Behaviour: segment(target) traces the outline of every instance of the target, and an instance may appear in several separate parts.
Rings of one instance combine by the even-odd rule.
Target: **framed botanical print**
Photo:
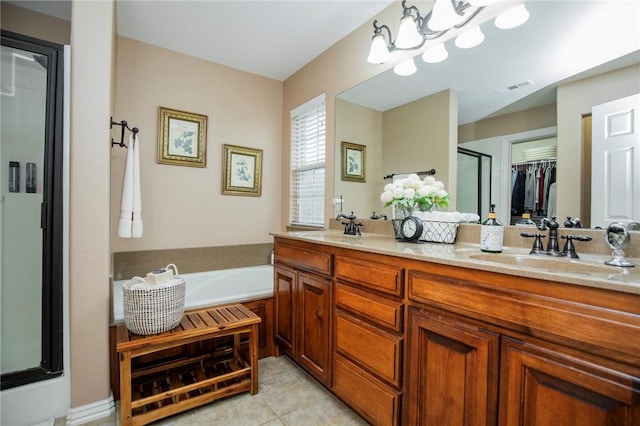
[[[342,180],[346,181],[365,182],[365,168],[366,146],[343,141],[341,142],[342,154]]]
[[[158,163],[197,167],[206,167],[206,148],[207,126],[207,116],[188,112],[159,107],[159,132]]]
[[[262,151],[263,150],[224,144],[223,147],[223,180],[222,195],[236,195],[257,196],[261,195]]]

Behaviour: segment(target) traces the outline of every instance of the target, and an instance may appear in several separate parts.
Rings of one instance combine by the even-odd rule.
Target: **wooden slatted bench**
[[[119,363],[121,425],[142,425],[213,401],[220,398],[248,391],[253,395],[258,393],[258,325],[262,319],[241,304],[227,306],[202,309],[186,312],[179,326],[170,331],[154,335],[143,336],[130,333],[123,322],[117,325],[116,347]],[[153,362],[141,363],[145,356],[149,358],[159,354],[165,354]]]

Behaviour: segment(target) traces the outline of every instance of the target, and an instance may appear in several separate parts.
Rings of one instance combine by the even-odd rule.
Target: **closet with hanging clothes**
[[[511,201],[511,223],[513,223],[521,218],[523,213],[530,213],[533,220],[537,223],[543,217],[555,216],[556,200],[556,160],[537,160],[535,161],[518,162],[512,164],[511,175],[512,196]]]

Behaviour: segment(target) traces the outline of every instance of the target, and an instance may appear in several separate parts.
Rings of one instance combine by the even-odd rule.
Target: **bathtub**
[[[269,265],[256,266],[185,274],[179,274],[186,281],[185,309],[233,303],[272,297],[274,289],[273,280],[273,266]],[[113,281],[113,321],[120,321],[124,319],[122,286],[126,280]]]

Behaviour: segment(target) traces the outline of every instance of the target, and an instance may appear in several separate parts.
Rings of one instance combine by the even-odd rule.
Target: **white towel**
[[[121,203],[121,209],[118,227],[118,236],[124,238],[141,238],[143,229],[141,214],[141,201],[139,159],[139,141],[137,136],[131,135],[129,139],[125,167]]]
[[[133,145],[133,163],[134,167],[133,174],[133,207],[132,238],[141,238],[143,234],[143,224],[141,214],[141,197],[140,174],[139,142],[138,134],[135,134]]]

